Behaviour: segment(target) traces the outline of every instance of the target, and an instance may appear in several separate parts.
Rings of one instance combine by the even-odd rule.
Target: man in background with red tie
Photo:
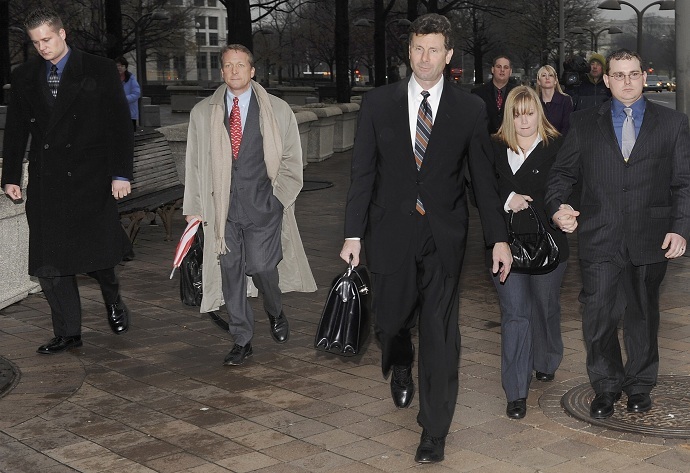
[[[420,16],[411,26],[409,33],[409,57],[413,75],[409,80],[374,89],[365,95],[362,101],[352,159],[351,184],[347,200],[345,223],[345,240],[340,257],[359,265],[362,245],[366,248],[367,263],[372,275],[376,335],[382,350],[382,369],[384,377],[391,375],[391,393],[395,407],[406,408],[411,404],[415,391],[412,372],[415,351],[411,332],[418,320],[418,347],[419,411],[417,419],[423,430],[415,458],[420,464],[443,461],[445,441],[456,407],[460,342],[458,323],[459,302],[458,283],[465,247],[468,223],[464,170],[468,158],[486,242],[493,249],[493,269],[503,282],[508,275],[512,261],[503,211],[491,160],[485,105],[480,99],[443,80],[443,70],[452,57],[452,29],[449,21],[438,13]]]
[[[510,80],[512,69],[511,60],[506,56],[501,55],[494,58],[491,70],[492,76],[492,80],[487,83],[473,89],[472,93],[478,95],[486,103],[489,122],[488,127],[489,134],[495,134],[501,125],[503,118],[503,112],[505,100],[508,94],[515,86]]]
[[[68,46],[62,20],[54,10],[40,8],[32,11],[25,20],[25,29],[39,56],[13,70],[11,94],[3,146],[2,186],[6,195],[18,203],[26,197],[26,213],[29,230],[29,274],[37,277],[50,308],[54,338],[37,349],[38,353],[48,355],[82,346],[82,313],[76,274],[85,273],[99,282],[110,327],[115,334],[127,333],[130,313],[120,295],[120,286],[114,268],[131,249],[131,245],[120,223],[116,200],[130,194],[133,156],[133,137],[128,106],[115,64],[112,60],[88,54]],[[21,189],[23,165],[30,136],[28,182],[26,196]]]
[[[289,291],[313,292],[317,289],[302,246],[294,214],[294,205],[303,183],[302,150],[295,116],[287,103],[268,93],[254,80],[253,54],[244,46],[234,43],[224,47],[220,54],[223,83],[213,94],[196,105],[190,114],[186,158],[185,190],[183,212],[189,221],[194,216],[202,220],[205,233],[201,312],[209,312],[225,305],[229,315],[229,330],[235,344],[224,360],[224,365],[240,365],[253,353],[254,315],[247,299],[247,276],[251,277],[254,284],[262,294],[273,340],[278,343],[287,342],[290,333],[288,320],[283,310],[281,293]]]

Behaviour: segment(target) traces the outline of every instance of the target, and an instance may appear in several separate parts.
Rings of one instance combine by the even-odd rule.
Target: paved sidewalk
[[[0,400],[0,471],[10,473],[57,472],[182,472],[191,473],[250,472],[400,471],[421,468],[430,471],[493,472],[600,472],[653,473],[690,471],[690,442],[622,433],[595,427],[565,415],[554,394],[586,382],[577,296],[580,282],[576,260],[571,258],[562,290],[565,357],[553,383],[532,382],[526,418],[515,422],[504,415],[505,401],[500,382],[500,322],[496,294],[484,267],[478,215],[473,213],[469,237],[470,241],[461,282],[461,321],[462,347],[459,397],[443,464],[425,467],[412,461],[421,431],[416,422],[417,397],[409,410],[395,410],[379,365],[380,350],[371,340],[363,356],[349,360],[313,350],[313,337],[330,282],[345,266],[337,259],[342,240],[342,221],[349,176],[349,153],[341,153],[324,162],[308,164],[305,179],[334,181],[334,187],[302,193],[297,201],[297,220],[319,290],[312,294],[289,293],[285,297],[285,311],[291,322],[292,335],[287,345],[274,344],[259,300],[252,300],[257,315],[254,356],[242,367],[224,367],[221,362],[232,344],[228,336],[197,310],[179,303],[178,277],[168,280],[176,241],[164,241],[164,228],[144,224],[135,245],[136,259],[119,266],[123,297],[134,315],[129,333],[117,337],[108,329],[99,289],[88,277],[80,278],[83,308],[83,347],[57,356],[36,355],[36,348],[52,336],[48,305],[40,293],[0,311],[0,353],[22,372],[18,384]],[[661,374],[685,375],[690,373],[690,257],[671,262],[662,293]],[[185,225],[178,211],[173,235],[179,235]]]

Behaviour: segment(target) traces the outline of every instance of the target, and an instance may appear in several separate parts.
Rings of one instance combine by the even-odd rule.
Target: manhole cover
[[[0,397],[4,396],[8,392],[9,392],[14,385],[18,378],[18,369],[10,362],[4,358],[0,357]]]
[[[590,384],[586,383],[575,387],[566,392],[561,399],[562,406],[571,416],[594,425],[602,426],[608,429],[664,438],[690,438],[690,377],[666,375],[658,377],[657,385],[651,393],[653,404],[652,410],[644,414],[628,413],[626,407],[627,400],[625,393],[615,406],[615,413],[609,419],[592,419],[589,414],[589,406],[594,394]]]

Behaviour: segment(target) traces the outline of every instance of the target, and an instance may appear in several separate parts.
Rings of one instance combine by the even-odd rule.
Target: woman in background
[[[537,73],[537,82],[536,89],[542,105],[544,109],[546,117],[556,130],[563,135],[567,134],[570,124],[570,115],[573,110],[573,103],[571,97],[563,92],[559,83],[555,69],[549,65],[545,65],[540,68]]]
[[[115,60],[120,76],[128,103],[134,131],[136,131],[136,126],[139,115],[138,101],[141,95],[141,91],[140,86],[133,75],[127,70],[128,66],[128,62],[124,57],[120,56]]]
[[[560,288],[568,255],[568,243],[564,233],[551,227],[544,208],[544,198],[548,174],[562,142],[562,136],[547,120],[536,92],[528,86],[518,86],[509,93],[506,100],[504,120],[496,134],[492,136],[492,153],[498,178],[499,192],[504,203],[506,226],[513,213],[513,228],[516,233],[535,233],[538,226],[527,204],[533,207],[560,250],[560,264],[548,274],[532,275],[512,271],[504,283],[500,283],[499,277],[491,275],[498,294],[501,311],[502,364],[501,371],[502,385],[507,398],[506,414],[510,418],[520,419],[526,415],[526,403],[533,370],[540,381],[552,381],[563,356],[563,345],[561,334]]]

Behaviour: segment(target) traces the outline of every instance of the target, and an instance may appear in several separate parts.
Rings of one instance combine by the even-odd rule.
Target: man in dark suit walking
[[[510,82],[512,67],[510,59],[506,56],[501,55],[494,58],[491,71],[492,75],[491,81],[482,85],[472,89],[472,93],[478,95],[485,102],[489,121],[488,126],[488,130],[490,134],[495,134],[502,124],[504,107],[505,101],[508,93],[516,86]]]
[[[614,405],[624,391],[627,395],[627,411],[637,413],[648,412],[652,406],[650,394],[657,381],[658,367],[659,288],[665,274],[668,260],[684,255],[690,230],[690,133],[687,116],[649,101],[642,96],[645,78],[639,54],[626,50],[618,50],[607,57],[604,79],[614,98],[598,107],[574,113],[571,119],[571,128],[552,168],[545,200],[547,210],[561,229],[569,233],[578,228],[579,254],[583,288],[579,298],[584,304],[583,335],[587,350],[587,370],[595,396],[589,407],[592,418],[606,418],[614,414]],[[583,181],[579,212],[564,204],[578,179]],[[624,340],[628,360],[623,363],[618,337],[617,325],[622,316],[624,321]]]
[[[119,284],[114,268],[132,248],[119,222],[116,200],[129,194],[132,174],[133,138],[127,103],[114,62],[70,48],[66,42],[66,33],[60,18],[53,10],[37,9],[27,16],[25,24],[28,34],[40,56],[17,68],[12,75],[12,85],[3,152],[2,186],[6,194],[15,201],[23,199],[20,186],[23,161],[29,136],[31,140],[26,208],[29,231],[29,274],[37,277],[50,307],[55,337],[37,350],[42,354],[54,354],[81,345],[81,308],[75,274],[86,273],[98,281],[103,295],[110,327],[115,334],[125,333],[129,326],[129,312],[120,296]]]
[[[444,457],[445,439],[451,423],[457,398],[460,337],[458,326],[458,285],[467,234],[468,216],[463,168],[468,157],[487,245],[493,246],[493,272],[501,272],[501,281],[508,276],[512,261],[492,164],[487,155],[490,145],[486,127],[486,111],[482,101],[443,80],[443,70],[452,57],[451,26],[446,18],[435,13],[418,18],[409,29],[409,56],[413,75],[409,80],[376,89],[366,94],[362,102],[352,161],[351,185],[347,201],[344,244],[340,256],[355,265],[359,264],[362,239],[366,249],[368,265],[372,273],[376,335],[382,347],[382,369],[385,378],[392,370],[391,393],[396,407],[408,407],[415,393],[411,369],[414,356],[411,331],[419,319],[419,424],[424,428],[414,460],[421,463],[440,462]]]

